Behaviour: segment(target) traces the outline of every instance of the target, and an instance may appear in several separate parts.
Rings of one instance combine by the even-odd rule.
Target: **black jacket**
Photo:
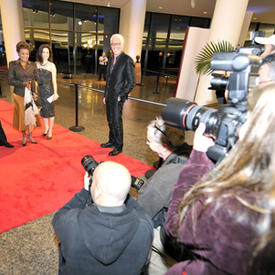
[[[127,99],[130,92],[134,87],[136,83],[135,76],[135,66],[133,61],[131,57],[130,57],[123,52],[119,55],[111,73],[111,65],[114,59],[110,57],[107,68],[106,81],[105,91],[104,96],[107,97],[117,98],[119,95],[123,101],[124,100]]]
[[[117,214],[104,213],[99,211],[97,206],[92,204],[85,208],[86,202],[91,202],[90,193],[83,189],[78,193],[62,208],[55,214],[53,221],[53,227],[61,243],[61,251],[64,261],[60,269],[60,274],[80,275],[90,274],[97,275],[102,274],[107,275],[139,274],[142,268],[147,261],[153,237],[153,229],[150,219],[145,213],[142,207],[130,196],[126,202],[126,208],[121,213]]]

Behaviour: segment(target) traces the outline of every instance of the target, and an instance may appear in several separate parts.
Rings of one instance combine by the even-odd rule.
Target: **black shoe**
[[[122,149],[116,149],[116,147],[113,151],[109,152],[109,154],[107,155],[111,156],[115,156],[121,153],[122,151]]]
[[[106,148],[114,148],[114,145],[110,142],[106,142],[108,143],[104,143],[100,145],[101,147]]]
[[[7,142],[4,144],[3,144],[5,147],[12,148],[15,146]]]
[[[46,136],[48,132],[48,131],[48,130],[42,133],[44,134],[41,135]]]

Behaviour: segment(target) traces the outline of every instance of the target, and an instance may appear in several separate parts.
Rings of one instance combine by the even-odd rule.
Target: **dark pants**
[[[115,147],[117,149],[121,150],[123,146],[123,131],[122,116],[123,102],[119,102],[118,103],[117,98],[106,98],[106,107],[107,117],[109,128],[109,142],[111,142]]]
[[[106,79],[106,72],[107,66],[105,65],[99,65],[99,75],[98,80],[100,81],[102,77],[102,74],[105,81]]]
[[[2,127],[1,122],[0,123],[0,145],[6,144],[7,143],[7,139],[4,131]]]

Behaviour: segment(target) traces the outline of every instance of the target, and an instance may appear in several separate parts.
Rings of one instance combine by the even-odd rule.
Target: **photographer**
[[[184,164],[188,159],[192,147],[184,142],[184,131],[166,126],[164,120],[161,118],[157,118],[151,122],[147,127],[147,143],[151,150],[157,153],[164,161],[162,165],[145,183],[138,192],[138,201],[143,207],[147,213],[154,221],[154,228],[162,224],[164,220],[163,214],[167,211],[173,188],[176,182],[181,169]]]
[[[271,83],[275,81],[275,53],[268,55],[263,58],[258,72],[259,76],[259,86],[260,88]]]
[[[275,34],[269,37],[261,37],[259,36],[255,38],[255,42],[256,42],[265,46],[265,50],[264,51],[261,55],[262,59],[263,58],[268,55],[275,53]]]
[[[207,274],[247,274],[249,262],[262,226],[262,220],[265,216],[266,194],[264,190],[270,185],[272,174],[273,163],[275,159],[273,146],[275,135],[275,115],[274,111],[275,91],[274,84],[257,91],[253,91],[248,99],[250,109],[247,120],[240,129],[238,141],[221,163],[208,174],[207,173],[211,168],[211,163],[206,159],[205,148],[200,146],[202,144],[195,138],[192,152],[188,161],[181,171],[178,181],[174,188],[165,223],[165,233],[184,245],[189,254],[190,260],[179,263],[172,267],[166,274],[181,274],[185,271],[188,275]]]
[[[140,274],[143,267],[148,261],[153,235],[153,230],[151,222],[140,205],[128,194],[130,188],[131,178],[129,171],[123,166],[117,163],[107,161],[98,165],[94,171],[91,188],[89,193],[90,180],[87,172],[84,179],[84,188],[78,193],[62,208],[55,215],[53,221],[53,226],[60,242],[60,255],[59,274],[85,275],[86,274],[115,274]]]

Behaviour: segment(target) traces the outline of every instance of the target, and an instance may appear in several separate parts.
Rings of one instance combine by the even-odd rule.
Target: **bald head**
[[[93,181],[91,189],[91,193],[93,201],[97,204],[103,206],[119,206],[123,204],[126,198],[130,188],[131,182],[131,176],[127,168],[120,164],[111,161],[107,161],[100,164],[95,170],[93,176]]]

